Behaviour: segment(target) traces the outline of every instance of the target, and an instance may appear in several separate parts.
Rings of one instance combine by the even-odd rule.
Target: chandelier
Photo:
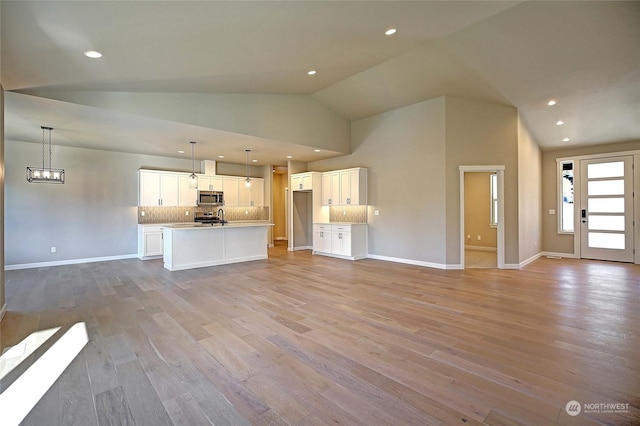
[[[57,169],[52,167],[52,160],[51,135],[53,128],[51,127],[41,126],[42,132],[42,167],[27,167],[27,181],[31,183],[50,183],[65,184],[65,173],[64,169]],[[49,157],[48,166],[45,162],[45,135],[48,131],[48,154]]]

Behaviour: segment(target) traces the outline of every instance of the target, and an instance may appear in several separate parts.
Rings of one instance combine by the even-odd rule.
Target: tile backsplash
[[[204,209],[200,207],[177,207],[155,206],[146,206],[142,207],[138,207],[138,224],[171,223],[193,222],[195,212],[212,211],[216,214],[218,209]],[[225,219],[229,221],[250,220],[269,220],[269,207],[224,207],[225,215]]]
[[[367,223],[367,218],[368,206],[365,205],[361,206],[330,206],[330,222],[338,222],[361,223]]]

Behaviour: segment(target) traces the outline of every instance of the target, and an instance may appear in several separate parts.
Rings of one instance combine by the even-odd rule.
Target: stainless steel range
[[[196,212],[194,216],[194,222],[213,225],[216,224],[223,224],[228,222],[212,212]]]

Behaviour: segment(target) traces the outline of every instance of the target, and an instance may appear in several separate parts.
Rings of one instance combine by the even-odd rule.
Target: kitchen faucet
[[[218,208],[217,215],[219,219],[220,217],[220,221],[223,226],[224,226],[225,220],[224,218],[225,214],[223,209],[221,207],[219,210]],[[221,215],[222,212],[222,217]]]

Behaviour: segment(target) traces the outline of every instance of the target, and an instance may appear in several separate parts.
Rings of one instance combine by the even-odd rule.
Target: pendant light
[[[192,173],[189,177],[189,188],[192,189],[197,189],[198,187],[198,178],[195,173],[195,164],[194,149],[196,142],[194,141],[190,141],[191,146],[192,168]]]
[[[252,183],[251,184],[251,180],[249,176],[249,153],[251,152],[250,148],[245,150],[246,154],[246,177],[244,183],[244,184],[246,188],[250,188]]]
[[[50,183],[65,184],[65,173],[64,169],[56,169],[52,168],[51,157],[52,159],[51,137],[52,127],[41,126],[42,134],[42,168],[34,167],[27,167],[27,181],[31,183]],[[45,163],[45,133],[48,132],[48,140],[49,162],[47,167]]]

